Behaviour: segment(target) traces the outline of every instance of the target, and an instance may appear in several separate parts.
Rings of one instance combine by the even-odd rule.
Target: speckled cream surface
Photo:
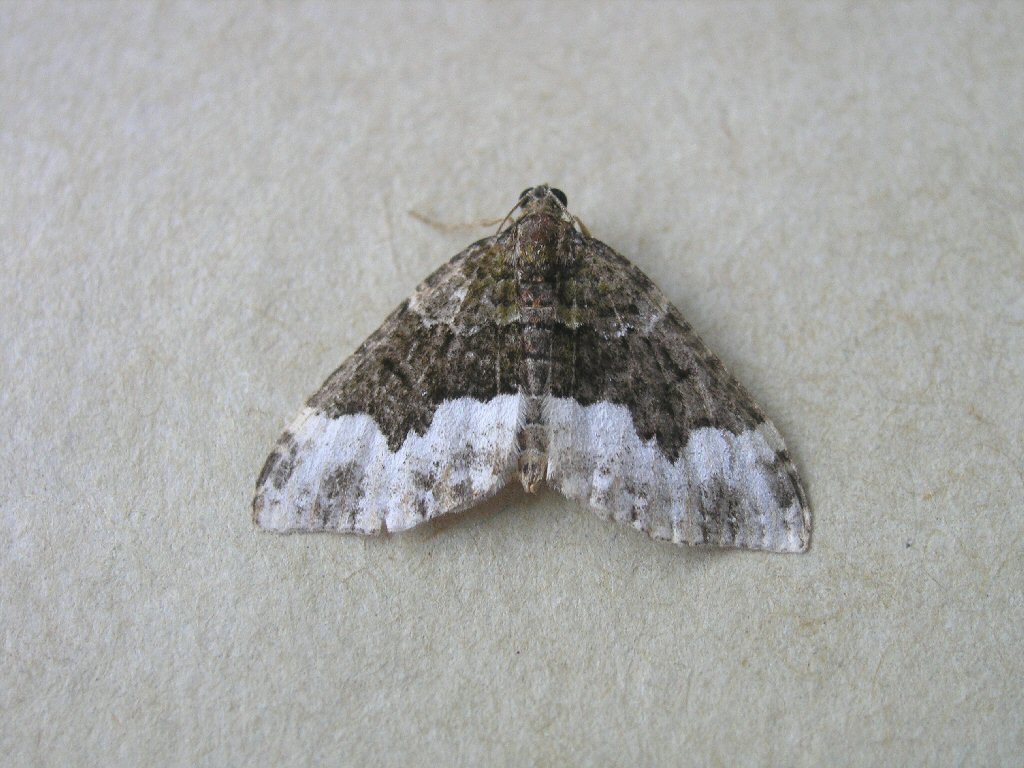
[[[1024,11],[1019,3],[606,5],[602,4],[413,6],[10,3],[0,4],[0,428],[6,455],[0,481],[0,752],[11,765],[518,765],[1013,764],[1024,749],[1024,183]],[[531,498],[513,487],[466,514],[382,539],[267,534],[253,526],[249,504],[267,448],[304,399],[427,274],[489,228],[431,229],[409,211],[455,226],[510,208],[521,188],[554,182],[593,233],[649,274],[759,402],[785,437],[814,509],[813,545],[803,556],[685,550],[604,521],[550,491]]]

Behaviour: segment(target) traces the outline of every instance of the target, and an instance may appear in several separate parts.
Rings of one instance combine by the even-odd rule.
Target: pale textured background
[[[1022,433],[1024,426],[1024,6],[927,3],[908,6],[605,6],[392,6],[387,14],[338,5],[0,5],[0,299],[3,369],[1,752],[11,765],[441,764],[489,759],[497,764],[1012,764],[1024,748]],[[656,543],[545,494],[531,500],[514,490],[461,519],[388,540],[260,534],[249,521],[252,483],[278,431],[315,387],[431,269],[488,229],[438,232],[409,216],[411,208],[451,224],[504,214],[522,188],[544,180],[560,185],[593,232],[649,272],[765,407],[789,442],[816,511],[813,549],[805,556],[697,552]]]

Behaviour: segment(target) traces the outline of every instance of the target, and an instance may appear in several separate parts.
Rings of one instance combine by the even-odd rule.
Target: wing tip
[[[297,529],[276,524],[269,514],[268,504],[266,500],[266,491],[262,484],[258,484],[256,493],[251,504],[251,518],[254,525],[262,531],[278,534],[286,534],[292,532]]]

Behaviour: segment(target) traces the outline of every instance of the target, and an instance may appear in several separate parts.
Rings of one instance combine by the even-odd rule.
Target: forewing
[[[599,241],[582,237],[578,250],[577,269],[560,289],[564,310],[554,338],[552,388],[546,415],[550,430],[548,482],[568,497],[583,500],[596,511],[659,538],[684,543],[800,552],[809,545],[810,514],[799,478],[778,431],[654,284],[638,269]]]
[[[466,508],[500,490],[515,470],[521,403],[516,384],[521,364],[521,348],[515,328],[518,316],[514,301],[514,278],[493,238],[475,243],[432,274],[323,384],[278,442],[259,476],[253,507],[256,523],[274,531],[325,530],[364,533],[407,529],[424,520]]]

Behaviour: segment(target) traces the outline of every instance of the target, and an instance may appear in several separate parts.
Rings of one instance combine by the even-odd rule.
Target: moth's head
[[[543,184],[525,189],[520,195],[517,208],[522,209],[523,215],[528,215],[535,213],[547,212],[553,215],[561,216],[566,210],[567,200],[565,193],[546,184]]]

